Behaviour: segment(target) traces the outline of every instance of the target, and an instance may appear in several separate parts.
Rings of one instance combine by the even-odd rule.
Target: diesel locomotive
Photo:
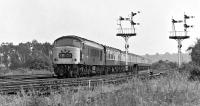
[[[120,50],[112,47],[106,46],[90,40],[76,36],[72,35],[68,35],[70,36],[63,36],[59,38],[56,39],[53,44],[53,61],[54,73],[59,77],[81,77],[86,76],[101,75],[126,72],[133,73],[137,74],[139,71],[144,70],[148,70],[150,67],[150,60],[141,56],[132,53],[128,53],[128,70],[125,69],[125,51]]]

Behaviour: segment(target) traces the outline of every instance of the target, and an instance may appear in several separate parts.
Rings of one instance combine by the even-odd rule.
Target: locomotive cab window
[[[64,39],[60,39],[56,41],[55,41],[54,45],[55,47],[64,46],[70,46],[77,47],[81,47],[81,44],[79,40],[70,38],[62,38]]]

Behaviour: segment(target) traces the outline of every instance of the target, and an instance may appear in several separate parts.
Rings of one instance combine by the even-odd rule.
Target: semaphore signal
[[[186,21],[187,19],[194,18],[194,16],[189,16],[184,13],[184,20],[183,21],[181,20],[176,20],[172,18],[172,29],[171,33],[174,35],[170,36],[169,35],[169,39],[173,39],[177,41],[178,43],[178,68],[182,67],[181,66],[181,55],[182,41],[185,39],[187,39],[191,37],[187,35],[187,31],[188,33],[187,29],[191,27],[193,27],[193,25],[188,25]],[[184,22],[183,27],[184,27],[184,31],[176,31],[175,24],[180,23],[181,23]],[[184,35],[183,36],[179,35],[176,34],[178,33],[179,34],[184,33]]]
[[[116,35],[116,36],[120,36],[124,38],[125,42],[125,54],[126,52],[125,61],[125,68],[127,72],[128,70],[128,47],[129,49],[128,39],[133,36],[136,36],[135,29],[135,25],[139,25],[139,23],[135,23],[133,20],[133,17],[139,13],[140,13],[139,11],[135,13],[133,12],[131,12],[130,17],[126,18],[125,18],[121,16],[119,18],[119,25],[118,23],[119,27],[118,32]],[[129,28],[125,28],[122,26],[122,22],[126,22],[124,21],[128,22],[126,21],[130,22],[131,27]]]

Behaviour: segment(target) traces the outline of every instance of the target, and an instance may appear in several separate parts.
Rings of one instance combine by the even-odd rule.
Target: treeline
[[[2,43],[0,47],[0,52],[1,68],[3,64],[3,66],[8,69],[26,68],[35,69],[46,69],[48,70],[52,68],[52,64],[51,60],[52,56],[52,44],[45,42],[47,43],[40,43],[36,40],[31,41],[33,42],[20,43],[17,45],[13,45],[13,43]]]
[[[167,60],[163,61],[164,60],[159,60],[159,61],[152,64],[151,69],[161,70],[164,69],[176,69],[178,65],[176,62],[172,62]]]
[[[194,79],[199,79],[200,81],[200,39],[196,39],[198,40],[195,42],[195,45],[188,48],[188,51],[190,51],[190,55],[191,55],[192,62],[190,62],[190,63],[185,65],[185,69],[190,71],[190,73],[191,77],[189,78]]]
[[[200,80],[200,39],[197,39],[197,40],[194,45],[188,48],[187,50],[189,53],[191,57],[191,61],[187,63],[183,63],[180,69],[176,68],[178,67],[178,64],[174,62],[167,61],[163,61],[161,60],[157,62],[153,63],[151,68],[154,69],[176,69],[180,72],[185,73],[189,73],[190,75],[190,77],[188,78],[195,80],[197,79]]]

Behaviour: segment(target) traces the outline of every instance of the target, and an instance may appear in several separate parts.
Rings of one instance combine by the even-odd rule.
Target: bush
[[[200,76],[200,67],[196,65],[191,69],[190,74],[190,79],[195,80],[199,79],[197,80],[199,80]]]
[[[196,80],[200,78],[200,67],[197,65],[191,62],[190,63],[186,63],[182,64],[182,69],[181,67],[180,72],[187,73],[191,74],[190,75],[189,79],[192,80]]]
[[[192,61],[196,64],[200,66],[200,39],[197,39],[197,41],[193,47],[189,47],[188,50],[191,50],[191,53],[190,53]]]
[[[31,69],[39,70],[43,69],[50,70],[52,69],[52,64],[50,58],[44,54],[40,53],[41,54],[38,54],[34,56],[27,61],[26,66]]]
[[[151,68],[154,69],[158,69],[156,70],[163,69],[173,69],[177,68],[177,64],[175,62],[171,62],[167,60],[166,61],[160,60],[159,61],[152,64]]]

